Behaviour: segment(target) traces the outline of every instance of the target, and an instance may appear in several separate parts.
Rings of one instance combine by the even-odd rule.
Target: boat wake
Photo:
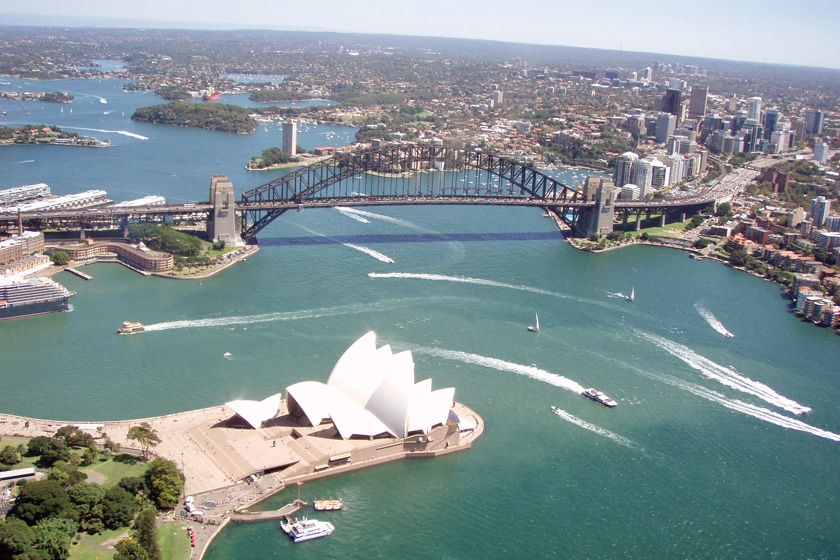
[[[499,282],[491,280],[477,278],[453,276],[437,274],[394,272],[396,273],[368,273],[369,278],[386,278],[415,279],[431,281],[441,281],[470,284],[511,289],[562,298],[571,299],[571,296],[545,290],[524,285],[517,285]]]
[[[585,388],[575,381],[539,368],[533,365],[528,366],[490,357],[459,351],[425,347],[411,347],[412,351],[454,361],[481,366],[502,371],[511,372],[580,394]]]
[[[222,327],[281,321],[305,320],[378,311],[399,307],[410,301],[402,299],[378,302],[371,304],[357,304],[327,308],[298,310],[294,311],[277,312],[242,316],[234,316],[174,321],[145,325],[145,332],[162,331],[174,329]]]
[[[789,417],[769,409],[735,399],[730,399],[715,391],[666,374],[652,374],[637,369],[641,374],[669,384],[684,390],[709,401],[719,404],[729,409],[784,428],[806,433],[830,440],[840,442],[840,435],[808,424],[798,419]]]
[[[628,448],[633,449],[638,449],[640,445],[625,437],[583,420],[553,405],[551,410],[557,415],[569,422],[590,431],[607,438]]]
[[[699,303],[695,303],[695,308],[698,312],[714,330],[723,335],[730,338],[734,337],[734,334],[727,330],[725,326],[707,309]]]
[[[371,221],[348,208],[344,207],[335,207],[336,210],[347,217],[362,223],[369,223]]]
[[[349,243],[343,243],[343,246],[353,249],[368,255],[382,262],[389,263],[394,263],[395,261],[391,258],[378,251],[371,249],[367,247],[353,244]]]
[[[75,130],[92,131],[90,132],[110,133],[117,134],[135,138],[142,140],[148,140],[149,138],[145,136],[135,133],[129,131],[121,130],[97,129],[91,128],[73,127],[69,127],[65,126],[64,128],[74,128]]]
[[[771,388],[760,382],[745,377],[732,368],[718,364],[713,361],[698,354],[689,348],[680,344],[656,335],[639,331],[639,335],[652,342],[673,356],[679,359],[708,378],[717,381],[726,386],[757,397],[772,405],[797,415],[811,412],[811,408],[800,404],[779,394]]]
[[[409,221],[377,213],[349,207],[337,207],[338,210],[347,215],[354,215],[363,218],[368,218],[400,225],[407,228],[422,231],[426,231],[415,224]]]
[[[30,163],[36,162],[35,161],[34,159],[30,159],[28,160],[23,160],[15,163],[21,164]]]

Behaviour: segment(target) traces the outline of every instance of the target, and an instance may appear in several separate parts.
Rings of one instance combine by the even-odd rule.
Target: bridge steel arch
[[[543,206],[574,227],[581,207],[587,206],[576,190],[539,171],[535,167],[498,155],[481,151],[461,151],[437,145],[397,144],[339,154],[330,158],[298,169],[284,176],[256,188],[243,192],[237,206],[243,217],[242,236],[245,241],[254,242],[259,231],[288,210],[343,205],[415,204],[502,204]]]

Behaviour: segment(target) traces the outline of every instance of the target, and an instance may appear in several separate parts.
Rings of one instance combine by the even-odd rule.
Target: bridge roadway
[[[313,198],[300,201],[291,200],[279,201],[235,202],[234,212],[254,210],[299,210],[307,208],[327,208],[339,206],[441,205],[493,205],[550,208],[594,208],[595,202],[550,201],[532,197],[433,196],[398,196],[323,198]],[[38,222],[56,222],[79,225],[100,222],[120,223],[133,218],[140,220],[165,216],[180,216],[186,218],[210,214],[214,207],[209,203],[203,203],[139,206],[128,208],[117,208],[110,206],[15,213],[0,213],[0,223],[8,229],[14,226],[20,218],[25,224],[33,225]],[[615,207],[617,211],[639,212],[673,210],[715,203],[714,199],[707,196],[676,199],[617,201]]]

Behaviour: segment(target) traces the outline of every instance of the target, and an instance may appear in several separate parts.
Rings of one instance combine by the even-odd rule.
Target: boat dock
[[[260,521],[288,518],[307,506],[307,502],[298,499],[284,506],[277,510],[250,512],[246,511],[241,511],[233,512],[230,517],[231,521],[241,522]]]
[[[72,267],[66,267],[65,270],[82,278],[89,281],[89,280],[93,280],[93,277]]]

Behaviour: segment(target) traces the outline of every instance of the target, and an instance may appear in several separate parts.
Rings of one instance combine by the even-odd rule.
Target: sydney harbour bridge
[[[612,187],[585,194],[581,189],[566,185],[538,170],[533,165],[479,150],[457,150],[438,145],[400,143],[342,153],[303,166],[275,180],[244,192],[236,201],[232,184],[225,176],[217,175],[210,180],[210,202],[132,207],[98,207],[0,215],[0,224],[10,230],[17,228],[40,230],[50,228],[75,230],[124,229],[128,223],[175,221],[186,219],[197,221],[206,220],[208,237],[214,240],[255,243],[259,232],[288,210],[349,206],[420,205],[497,205],[538,207],[551,214],[575,235],[605,234],[611,232],[616,221],[641,223],[642,217],[658,216],[661,223],[683,219],[714,204],[714,200],[707,197],[629,201],[617,200]]]

